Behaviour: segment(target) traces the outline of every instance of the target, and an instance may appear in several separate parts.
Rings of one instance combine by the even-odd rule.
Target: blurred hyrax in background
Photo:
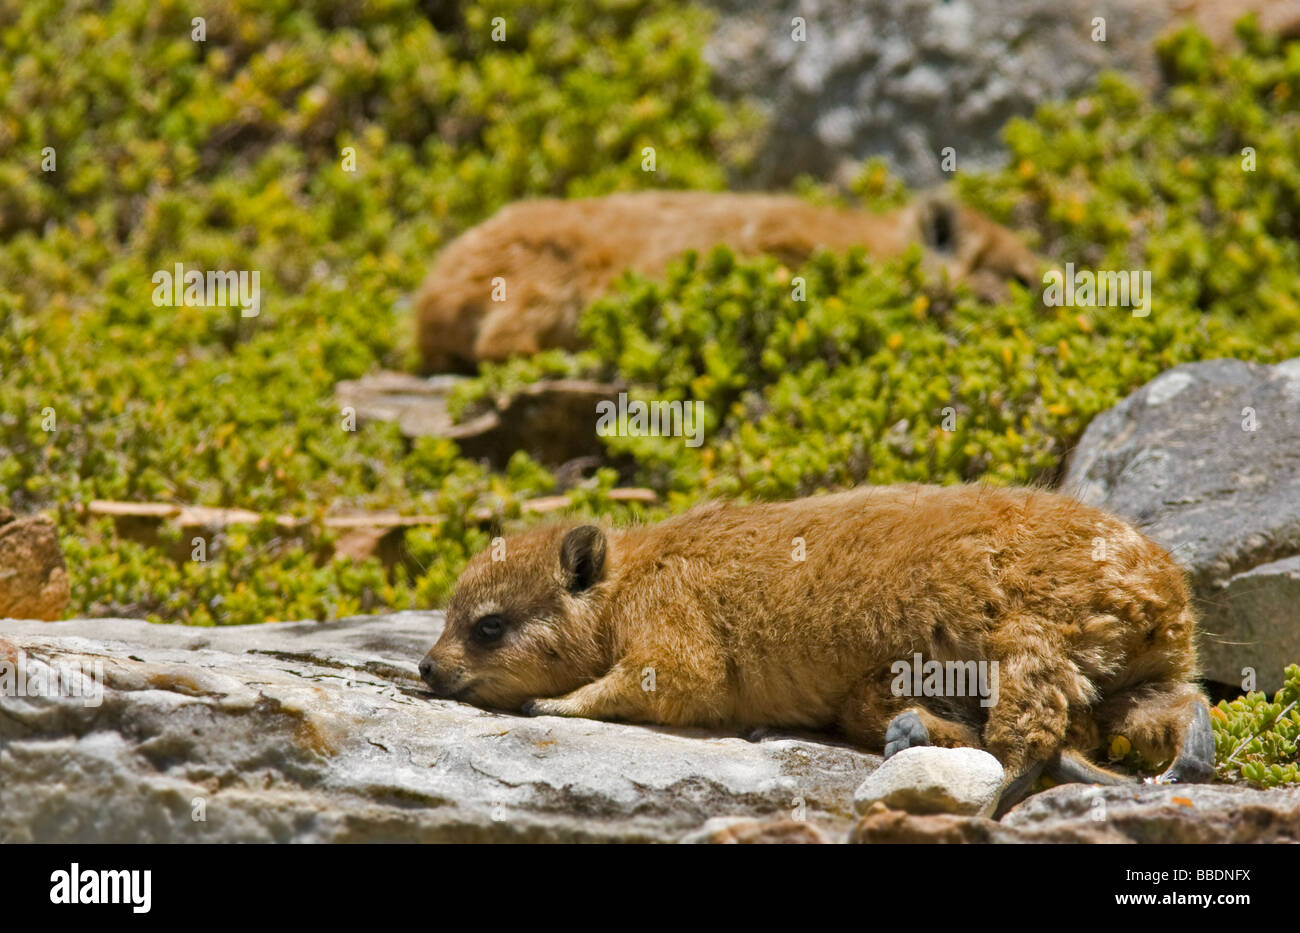
[[[895,258],[915,242],[925,247],[927,263],[945,270],[953,281],[965,281],[982,297],[993,302],[1004,295],[1009,278],[1028,286],[1037,280],[1041,263],[1013,232],[943,195],[928,195],[903,208],[881,214],[816,205],[790,195],[679,191],[631,193],[579,200],[529,200],[510,205],[452,242],[440,253],[417,299],[417,342],[425,372],[472,371],[480,361],[498,361],[551,348],[574,349],[578,344],[578,319],[587,304],[604,293],[625,269],[654,278],[686,250],[705,252],[721,244],[742,255],[771,254],[790,266],[802,263],[819,247],[837,251],[862,246],[873,258]]]

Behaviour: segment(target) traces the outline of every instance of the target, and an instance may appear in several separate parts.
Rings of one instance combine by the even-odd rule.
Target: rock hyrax
[[[997,756],[1011,776],[1035,776],[1044,764],[1075,780],[1108,780],[1085,759],[1118,734],[1153,768],[1175,759],[1166,780],[1208,780],[1213,767],[1213,745],[1206,704],[1196,685],[1195,622],[1182,570],[1162,548],[1113,515],[1036,488],[874,486],[782,503],[747,505],[707,504],[658,524],[619,530],[588,525],[546,525],[519,535],[471,559],[451,598],[442,635],[420,664],[420,674],[437,696],[526,713],[745,730],[761,727],[837,728],[855,743],[891,753],[917,743],[982,747]],[[968,671],[964,690],[910,668],[933,669]],[[971,688],[991,670],[992,693]]]
[[[680,191],[619,194],[576,200],[531,200],[514,203],[450,243],[439,255],[416,299],[417,340],[425,372],[472,371],[479,361],[497,361],[550,348],[576,348],[580,313],[626,270],[657,278],[681,253],[724,245],[741,255],[773,254],[789,265],[802,264],[819,246],[838,251],[859,246],[878,258],[896,257],[914,242],[924,245],[930,263],[944,267],[953,279],[966,281],[982,296],[992,301],[1006,293],[1005,280],[1035,283],[1040,263],[1013,232],[942,196],[929,195],[906,207],[883,215],[814,205],[794,196]]]

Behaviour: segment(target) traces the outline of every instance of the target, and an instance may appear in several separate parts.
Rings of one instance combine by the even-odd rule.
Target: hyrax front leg
[[[1002,764],[1008,778],[1003,788],[995,815],[996,819],[1032,792],[1048,763],[1059,764],[1070,721],[1071,706],[1082,707],[1090,696],[1089,683],[1070,663],[1033,616],[1008,618],[989,640],[987,651],[998,666],[994,679],[995,696],[984,731],[984,745]]]
[[[620,664],[600,678],[561,697],[526,700],[520,709],[528,716],[550,715],[607,720],[645,720],[647,711],[645,696],[638,673]]]
[[[1172,759],[1172,764],[1155,780],[1162,783],[1200,783],[1212,780],[1215,763],[1215,743],[1206,700],[1193,684],[1185,682],[1155,682],[1141,685],[1107,699],[1097,711],[1096,717],[1108,736],[1124,738],[1145,764],[1154,767]]]

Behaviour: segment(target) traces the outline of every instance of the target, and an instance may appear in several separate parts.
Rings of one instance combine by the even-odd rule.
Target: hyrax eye
[[[500,615],[488,615],[479,619],[474,625],[473,633],[476,640],[485,644],[495,642],[505,633],[505,621]]]

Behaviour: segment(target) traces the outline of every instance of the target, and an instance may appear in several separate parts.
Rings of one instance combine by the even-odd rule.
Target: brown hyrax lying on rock
[[[449,603],[444,632],[418,668],[435,695],[525,713],[747,730],[763,727],[837,728],[858,744],[890,754],[915,744],[982,747],[996,756],[1014,780],[1007,793],[1024,794],[1045,766],[1056,779],[1112,783],[1129,779],[1089,764],[1085,756],[1119,735],[1152,767],[1174,760],[1162,780],[1205,781],[1212,776],[1214,747],[1206,702],[1196,686],[1195,623],[1183,574],[1168,553],[1119,518],[1042,490],[902,485],[873,487],[782,503],[739,506],[708,504],[656,525],[614,531],[590,525],[537,527],[471,559]]]
[[[790,265],[802,264],[819,246],[836,251],[860,246],[877,258],[897,257],[915,242],[925,246],[930,262],[942,265],[953,279],[964,280],[989,301],[1003,296],[1007,278],[1029,285],[1039,275],[1039,261],[1011,231],[952,201],[933,195],[885,215],[813,205],[795,196],[675,191],[618,194],[592,199],[523,201],[509,206],[449,244],[438,257],[417,298],[417,339],[424,369],[429,372],[472,370],[479,361],[497,361],[550,348],[576,348],[580,313],[593,300],[603,294],[626,269],[655,278],[687,250],[706,252],[720,243],[743,255],[771,254]]]

